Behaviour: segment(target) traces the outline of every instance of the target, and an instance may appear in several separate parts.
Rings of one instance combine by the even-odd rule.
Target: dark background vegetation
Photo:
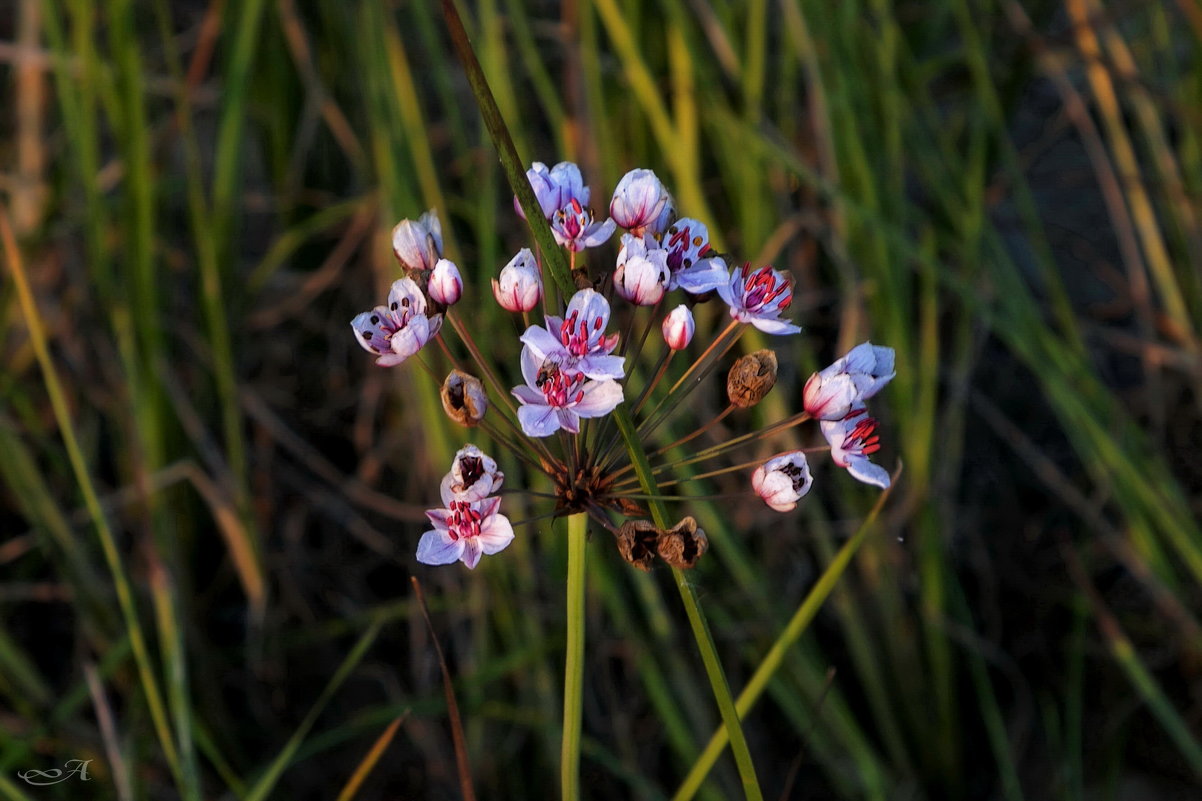
[[[561,526],[540,520],[478,570],[421,567],[412,559],[422,516],[463,433],[443,418],[428,377],[411,365],[384,371],[353,343],[347,321],[379,300],[397,273],[386,235],[396,221],[436,207],[468,285],[465,307],[516,381],[516,324],[492,302],[486,283],[527,239],[433,2],[258,0],[8,0],[0,17],[2,198],[20,245],[0,277],[0,792],[5,798],[334,798],[392,720],[404,718],[358,798],[459,797],[439,671],[407,577],[422,579],[454,680],[480,798],[550,797],[558,771],[564,557]],[[865,338],[898,349],[898,377],[874,404],[887,442],[879,461],[907,467],[872,536],[745,724],[768,799],[1194,799],[1202,795],[1200,398],[1202,12],[1196,2],[730,0],[483,0],[463,5],[473,40],[524,159],[580,162],[599,210],[626,169],[650,166],[733,257],[792,270],[803,336],[775,342],[783,378],[750,425],[795,411],[805,375]],[[589,797],[662,798],[672,794],[719,720],[668,575],[635,575],[599,530],[590,545],[584,784]],[[815,489],[795,514],[775,515],[754,500],[689,503],[713,543],[693,578],[737,693],[838,546],[863,520],[875,494],[817,459]],[[20,268],[32,283],[71,430],[54,413],[13,278]],[[15,774],[92,758],[92,782],[28,787]],[[739,797],[733,762],[723,756],[700,796]],[[666,438],[722,409],[717,383]],[[727,493],[747,486],[742,474],[692,489]],[[512,499],[515,520],[547,511],[537,499]],[[520,463],[507,461],[511,486],[525,480]],[[590,255],[599,272],[613,247]]]

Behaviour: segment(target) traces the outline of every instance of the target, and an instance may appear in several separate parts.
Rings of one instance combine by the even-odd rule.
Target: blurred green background
[[[438,663],[407,578],[421,578],[454,680],[479,798],[550,797],[558,773],[565,561],[562,524],[540,519],[477,571],[419,566],[412,553],[452,452],[468,438],[442,416],[431,379],[412,365],[382,370],[352,340],[349,318],[379,301],[398,272],[387,239],[393,223],[435,207],[468,285],[464,307],[516,384],[517,326],[491,299],[487,281],[528,241],[435,2],[259,0],[10,0],[0,18],[0,196],[20,248],[5,253],[0,298],[0,796],[13,799],[336,799],[376,742],[388,746],[355,798],[459,798]],[[1202,796],[1201,411],[1202,214],[1202,9],[1196,1],[824,0],[480,0],[460,7],[523,160],[579,161],[599,213],[625,170],[650,166],[733,258],[792,270],[802,336],[776,341],[782,380],[766,403],[719,438],[798,410],[804,377],[865,338],[897,348],[898,377],[873,404],[886,441],[878,462],[906,470],[866,545],[744,724],[767,799],[1195,799]],[[583,775],[589,798],[671,798],[719,719],[668,574],[636,575],[599,530],[590,543]],[[871,509],[875,493],[819,459],[814,490],[795,513],[777,516],[754,499],[686,504],[710,535],[712,549],[692,575],[736,694],[836,550]],[[60,767],[69,759],[91,759],[91,782],[31,787],[16,773]],[[664,436],[667,442],[725,406],[718,380]],[[740,798],[734,764],[724,754],[698,797]],[[513,520],[548,512],[545,498],[506,499]],[[45,328],[55,380],[39,368],[31,326]],[[695,493],[741,491],[748,476],[690,485]],[[31,282],[38,318],[22,307],[17,274]],[[502,458],[511,487],[528,480],[520,462]],[[600,272],[614,245],[589,255]]]

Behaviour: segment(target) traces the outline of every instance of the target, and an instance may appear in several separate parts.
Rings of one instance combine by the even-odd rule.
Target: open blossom
[[[403,220],[394,227],[392,234],[392,245],[397,259],[407,272],[432,270],[442,257],[443,243],[441,232],[441,225],[435,210],[431,209],[417,220]]]
[[[616,268],[613,278],[615,292],[625,300],[639,306],[651,306],[659,302],[667,290],[669,275],[666,250],[656,248],[648,249],[644,239],[625,233],[622,237],[622,246],[617,257]]]
[[[673,309],[665,318],[662,324],[662,331],[666,344],[673,350],[682,350],[690,344],[695,332],[695,322],[692,313],[686,306],[682,304]]]
[[[637,237],[645,233],[656,234],[661,233],[665,209],[671,209],[673,203],[670,195],[653,171],[646,169],[635,169],[625,174],[616,187],[609,208],[610,216],[619,226],[628,230]]]
[[[529,248],[522,248],[515,256],[501,271],[498,279],[492,281],[494,295],[499,304],[508,311],[519,312],[527,312],[537,307],[541,300],[543,288],[538,265]]]
[[[669,226],[663,238],[663,247],[667,252],[667,263],[671,273],[668,290],[679,288],[692,294],[701,294],[729,283],[730,277],[725,260],[716,254],[710,247],[707,226],[693,218],[681,218]]]
[[[482,452],[476,445],[468,444],[459,450],[454,457],[451,470],[443,479],[440,490],[443,503],[448,506],[454,501],[480,501],[499,490],[504,480],[504,473],[499,470],[496,461]]]
[[[752,273],[749,262],[740,269],[734,270],[729,282],[717,287],[718,293],[730,308],[730,315],[738,321],[751,324],[761,331],[771,334],[790,334],[800,332],[802,328],[779,318],[781,314],[792,302],[792,287],[790,277],[768,265]]]
[[[779,512],[791,511],[796,506],[796,502],[808,493],[813,483],[805,453],[798,450],[773,457],[756,469],[751,480],[754,491],[771,508]]]
[[[579,432],[579,419],[599,417],[609,413],[623,400],[622,386],[612,379],[593,380],[564,361],[560,353],[541,358],[528,345],[522,348],[521,367],[526,386],[513,387],[512,394],[523,403],[518,410],[518,418],[524,432],[531,437],[546,437],[561,429],[572,434]]]
[[[584,185],[582,176],[577,165],[571,162],[560,162],[550,169],[542,162],[534,162],[526,175],[545,218],[550,221],[556,213],[575,200],[583,207],[587,207],[590,196],[590,189]],[[525,215],[515,195],[514,202],[515,211],[525,220]]]
[[[601,222],[594,221],[593,214],[579,200],[574,198],[567,205],[555,212],[550,222],[553,235],[557,243],[573,252],[578,252],[587,248],[599,246],[608,240],[616,228],[616,223],[611,219]]]
[[[813,418],[823,420],[837,420],[845,416],[854,408],[862,407],[864,401],[876,394],[894,377],[895,352],[893,348],[872,345],[869,341],[857,346],[826,368],[810,377],[803,390],[804,408]]]
[[[876,432],[879,424],[876,419],[868,416],[864,408],[854,410],[839,420],[822,420],[819,425],[830,446],[832,458],[836,464],[847,469],[852,476],[862,482],[886,489],[890,486],[890,477],[885,469],[869,461],[868,456],[880,449],[879,437]]]
[[[462,281],[460,273],[456,265],[452,262],[444,258],[437,262],[430,276],[427,286],[430,299],[445,306],[451,306],[458,302],[462,294]]]
[[[618,344],[619,334],[605,335],[605,329],[610,317],[610,306],[604,296],[592,289],[584,289],[575,293],[568,306],[565,317],[547,316],[546,327],[531,325],[520,338],[537,359],[555,358],[558,362],[593,379],[620,378],[624,376],[623,357],[610,355]]]
[[[376,362],[382,366],[395,366],[419,351],[441,329],[442,315],[437,314],[427,318],[427,301],[417,284],[409,278],[402,278],[393,283],[388,299],[388,306],[376,306],[372,311],[360,313],[350,322],[356,334],[356,339],[363,348],[378,355]]]
[[[427,510],[426,515],[434,528],[423,533],[418,545],[416,557],[419,562],[430,565],[450,564],[461,559],[468,568],[475,568],[482,554],[495,554],[508,546],[514,538],[513,528],[508,518],[498,513],[501,498],[492,497],[478,501],[451,500],[446,509]]]

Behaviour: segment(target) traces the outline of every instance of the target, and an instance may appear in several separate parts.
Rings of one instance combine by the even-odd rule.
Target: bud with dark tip
[[[659,532],[656,543],[656,550],[660,557],[671,566],[682,569],[688,569],[694,567],[697,561],[708,549],[708,539],[704,531],[698,527],[697,521],[691,516],[687,516],[671,529]]]
[[[624,560],[644,571],[650,571],[655,555],[655,549],[658,536],[662,533],[648,520],[628,520],[621,525],[616,535],[618,548]]]
[[[732,367],[728,375],[727,392],[731,404],[740,408],[748,408],[755,405],[762,400],[775,384],[778,366],[777,358],[773,350],[763,349],[739,358]]]
[[[439,392],[444,410],[451,419],[466,427],[475,427],[485,415],[488,408],[487,396],[480,379],[454,368],[447,377]]]

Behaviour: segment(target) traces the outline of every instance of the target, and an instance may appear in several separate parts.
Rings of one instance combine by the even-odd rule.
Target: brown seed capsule
[[[698,527],[696,519],[688,515],[671,529],[659,532],[655,548],[663,560],[674,567],[685,569],[692,568],[708,548],[708,539],[704,531]]]
[[[475,427],[485,415],[489,404],[480,379],[454,368],[446,378],[440,392],[443,408],[449,417],[460,424],[469,427]]]
[[[616,535],[618,549],[624,559],[631,564],[644,571],[650,571],[655,555],[655,545],[660,531],[650,521],[642,520],[628,520],[621,525]]]
[[[763,349],[739,358],[732,367],[728,375],[727,386],[728,397],[732,405],[741,408],[747,408],[755,405],[769,392],[776,382],[778,363],[774,351]]]

